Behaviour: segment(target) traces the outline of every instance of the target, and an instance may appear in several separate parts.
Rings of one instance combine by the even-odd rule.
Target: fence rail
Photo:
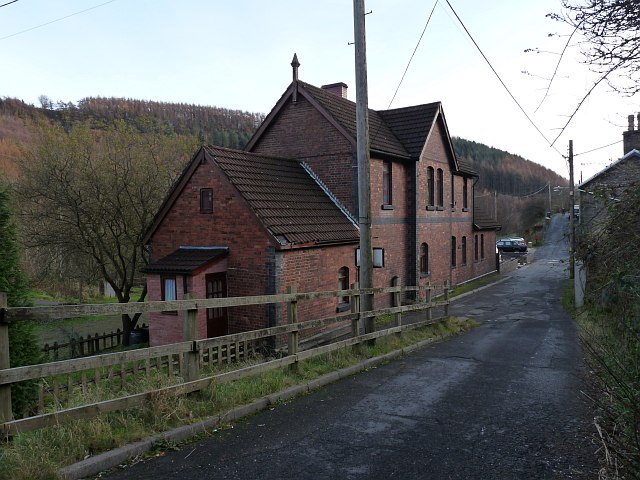
[[[205,388],[212,383],[222,383],[287,365],[294,369],[301,360],[390,334],[399,334],[404,330],[434,323],[432,309],[443,309],[442,319],[449,315],[449,286],[404,287],[399,284],[392,287],[368,289],[359,289],[356,284],[352,290],[298,293],[290,288],[287,294],[215,299],[189,299],[173,302],[21,308],[6,308],[0,293],[0,429],[5,437],[74,419],[86,418],[143,404],[155,394],[180,395]],[[37,318],[42,320],[117,313],[132,313],[169,310],[182,310],[184,341],[173,344],[52,362],[29,366],[9,368],[8,322]],[[288,303],[288,323],[268,328],[206,339],[197,339],[197,309],[279,303]],[[299,322],[297,318],[298,302],[313,299],[349,296],[353,312],[326,318]],[[252,366],[216,374],[213,367],[259,356],[265,339],[287,335],[287,345],[281,349],[282,358],[270,359]],[[300,351],[300,332],[331,326],[351,326],[350,338],[306,350]],[[364,312],[359,311],[359,295],[394,293],[394,304],[398,305],[402,294],[409,291],[425,293],[425,298],[419,303]],[[11,411],[11,386],[21,382],[38,382],[38,400],[36,405],[20,419],[13,419]],[[363,335],[360,328],[365,318],[392,314],[395,326]],[[115,398],[83,405],[74,404],[84,397],[90,387],[105,387]],[[148,379],[154,375],[165,379],[161,387],[122,396],[123,391],[129,392],[141,376]],[[402,326],[402,313],[425,310],[424,320]],[[440,301],[434,301],[434,291],[442,296]],[[176,383],[166,387],[167,378]]]

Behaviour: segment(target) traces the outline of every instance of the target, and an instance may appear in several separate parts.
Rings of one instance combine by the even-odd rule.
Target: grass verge
[[[575,318],[591,375],[591,390],[587,393],[597,414],[594,420],[597,432],[596,441],[600,447],[598,451],[600,462],[602,467],[599,476],[600,480],[640,479],[640,337],[619,327],[624,320],[611,312],[590,305],[579,311],[574,308],[572,283],[568,281],[563,293],[563,305]]]
[[[29,479],[57,479],[59,469],[88,457],[150,436],[183,425],[197,422],[289,387],[315,379],[327,373],[359,363],[366,359],[379,356],[428,339],[437,340],[461,333],[478,325],[475,321],[463,318],[452,318],[430,326],[403,332],[402,336],[392,335],[378,339],[374,345],[363,344],[356,350],[349,348],[300,362],[297,374],[286,368],[281,368],[253,377],[226,384],[215,385],[205,390],[186,397],[175,397],[159,395],[143,408],[104,415],[89,420],[77,421],[16,436],[11,442],[5,443],[0,447],[0,479],[24,480]],[[96,391],[91,393],[99,401],[101,392]]]

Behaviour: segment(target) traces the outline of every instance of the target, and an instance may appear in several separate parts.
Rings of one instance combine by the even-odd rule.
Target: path
[[[511,279],[455,302],[452,313],[469,315],[482,322],[481,326],[464,335],[425,348],[393,362],[333,384],[318,391],[259,414],[178,451],[119,470],[103,478],[115,479],[160,480],[191,478],[214,479],[462,479],[466,480],[537,479],[596,479],[597,466],[590,437],[592,433],[591,414],[582,395],[584,368],[580,347],[572,320],[560,307],[562,283],[567,276],[567,251],[563,233],[567,220],[557,216],[553,219],[547,244],[538,250],[536,262],[515,272]]]

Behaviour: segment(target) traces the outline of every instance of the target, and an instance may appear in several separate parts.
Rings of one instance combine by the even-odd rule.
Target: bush
[[[42,362],[42,357],[33,328],[32,322],[24,321],[10,323],[9,329],[10,361],[10,367],[15,367],[36,364]],[[38,397],[37,382],[34,380],[13,384],[11,388],[12,406],[13,414],[15,418],[21,418],[25,412],[33,413]]]

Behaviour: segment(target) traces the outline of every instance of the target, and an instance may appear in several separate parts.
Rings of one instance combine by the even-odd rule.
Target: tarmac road
[[[457,301],[451,313],[476,318],[482,326],[456,338],[424,348],[391,363],[335,383],[310,394],[264,412],[177,451],[116,471],[100,478],[119,479],[390,479],[597,479],[596,447],[591,443],[593,417],[583,395],[585,368],[573,321],[560,307],[561,281],[567,277],[567,246],[563,235],[569,220],[556,214],[552,221],[546,244],[536,252],[536,262],[513,273],[510,279]]]

